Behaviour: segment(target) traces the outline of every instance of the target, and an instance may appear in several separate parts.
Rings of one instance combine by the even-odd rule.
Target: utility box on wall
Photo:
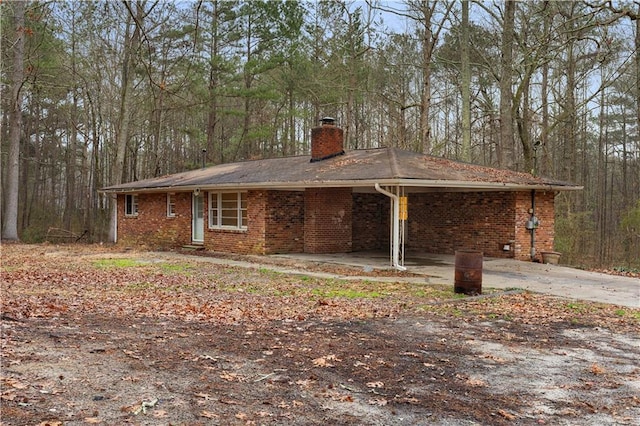
[[[540,223],[539,219],[535,216],[532,217],[527,221],[525,225],[526,229],[531,230],[537,229],[539,227]]]

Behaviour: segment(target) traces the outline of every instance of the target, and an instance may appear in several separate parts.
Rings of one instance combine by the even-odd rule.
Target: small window
[[[138,196],[134,194],[128,194],[126,195],[125,196],[125,216],[137,216],[138,214]]]
[[[167,217],[175,217],[175,195],[173,194],[167,194]]]
[[[232,229],[247,230],[247,192],[221,192],[219,193],[209,193],[209,228]]]

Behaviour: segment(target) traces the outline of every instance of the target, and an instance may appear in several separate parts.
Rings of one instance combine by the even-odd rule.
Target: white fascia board
[[[282,190],[303,190],[309,188],[347,187],[358,188],[372,188],[377,183],[382,186],[398,186],[422,188],[431,188],[482,191],[518,191],[527,190],[564,191],[582,190],[583,186],[571,186],[536,184],[532,185],[494,182],[482,182],[439,180],[395,179],[383,179],[381,180],[348,180],[324,181],[276,182],[241,183],[210,185],[186,185],[180,186],[125,188],[106,191],[102,190],[98,192],[115,193],[151,193],[184,192],[193,191],[198,188],[205,191],[236,190],[257,190],[261,189]]]
[[[555,191],[582,190],[583,186],[569,186],[546,184],[521,184],[494,182],[459,181],[443,180],[415,180],[407,179],[398,184],[407,187],[445,188],[480,190],[506,190],[511,191],[530,190],[534,189],[539,190]]]

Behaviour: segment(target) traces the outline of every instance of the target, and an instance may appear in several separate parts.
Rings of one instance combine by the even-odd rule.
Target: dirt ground
[[[277,273],[267,268],[247,269],[207,263],[202,257],[176,258],[101,246],[2,244],[2,362],[0,400],[2,425],[73,425],[98,424],[171,425],[250,425],[273,424],[326,425],[639,425],[640,414],[640,310],[608,305],[578,302],[523,292],[488,292],[482,297],[459,297],[447,286],[389,282],[343,281]],[[309,264],[309,270],[338,268]]]

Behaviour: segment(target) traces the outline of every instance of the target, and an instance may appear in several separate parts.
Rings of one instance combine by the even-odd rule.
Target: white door
[[[204,196],[198,192],[198,194],[194,193],[192,200],[192,242],[197,243],[204,243]]]

